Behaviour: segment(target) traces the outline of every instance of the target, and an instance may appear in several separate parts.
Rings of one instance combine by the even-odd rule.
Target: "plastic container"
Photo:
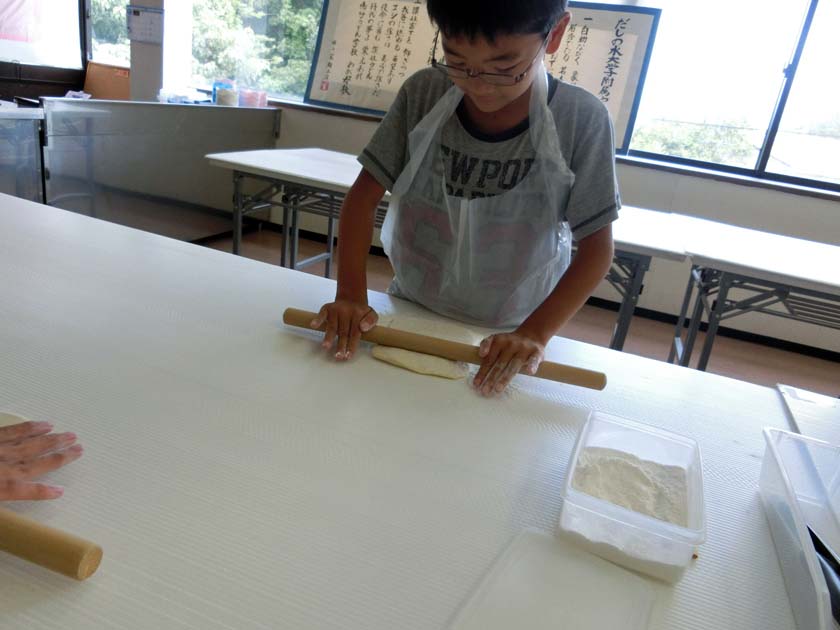
[[[773,429],[764,429],[766,445],[759,485],[759,490],[784,579],[793,614],[799,630],[830,630],[834,627],[829,592],[808,529],[809,525],[828,547],[837,553],[840,548],[840,527],[837,522],[840,511],[840,447],[785,431]]]
[[[691,561],[695,548],[705,540],[705,513],[700,452],[697,443],[692,439],[626,419],[592,411],[578,438],[562,493],[563,498],[558,527],[559,533],[599,556],[630,569],[670,583],[678,581]],[[590,447],[610,449],[627,452],[643,460],[684,469],[686,477],[686,527],[637,512],[577,490],[574,486],[582,451]]]

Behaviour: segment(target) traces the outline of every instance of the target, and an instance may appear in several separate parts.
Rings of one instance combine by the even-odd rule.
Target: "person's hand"
[[[326,304],[321,308],[319,313],[309,325],[316,330],[326,323],[326,328],[322,347],[330,352],[335,344],[336,350],[335,359],[342,361],[350,359],[357,350],[361,334],[370,330],[375,326],[378,320],[378,316],[374,309],[365,303],[341,299],[334,302]]]
[[[49,423],[28,421],[0,427],[0,500],[38,500],[59,498],[63,493],[62,487],[31,481],[42,475],[59,468],[79,458],[83,451],[81,445],[76,444],[76,435],[72,433],[51,433],[53,427]]]
[[[490,396],[500,393],[505,389],[515,375],[524,367],[527,374],[535,374],[544,357],[545,346],[535,337],[523,331],[516,331],[509,333],[494,334],[484,339],[479,346],[479,355],[483,360],[473,382],[474,387],[483,395]]]

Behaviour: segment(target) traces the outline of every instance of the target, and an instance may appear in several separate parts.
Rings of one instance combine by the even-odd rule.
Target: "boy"
[[[583,304],[608,271],[614,253],[611,226],[620,206],[615,175],[612,125],[604,105],[590,93],[547,76],[543,56],[557,51],[569,20],[565,0],[427,0],[429,16],[439,30],[444,56],[408,79],[359,160],[364,167],[343,203],[340,222],[338,282],[335,302],[324,305],[311,326],[327,325],[323,346],[329,350],[337,343],[336,359],[348,360],[357,348],[360,335],[377,323],[377,314],[367,305],[365,263],[372,238],[375,209],[387,188],[393,194],[381,239],[396,273],[388,293],[413,300],[438,313],[474,324],[514,330],[490,336],[480,344],[482,363],[473,383],[485,396],[501,392],[518,371],[535,372],[551,339]],[[570,230],[578,244],[577,254],[570,265]]]

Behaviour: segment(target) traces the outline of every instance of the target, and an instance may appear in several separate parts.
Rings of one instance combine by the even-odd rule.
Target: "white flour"
[[[572,484],[574,489],[633,511],[685,527],[688,523],[686,470],[678,466],[669,466],[641,459],[629,453],[608,448],[588,447],[580,453]]]

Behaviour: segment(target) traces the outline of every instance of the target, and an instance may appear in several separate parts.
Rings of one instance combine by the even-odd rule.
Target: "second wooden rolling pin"
[[[89,577],[98,569],[102,556],[102,549],[98,545],[62,531],[42,524],[34,520],[7,509],[0,508],[0,551],[4,551],[36,564],[78,580],[83,580]]]
[[[386,346],[395,347],[456,361],[460,361],[477,365],[481,363],[478,346],[451,341],[381,326],[377,326],[361,336],[364,341]],[[534,376],[546,379],[580,386],[601,391],[605,388],[607,380],[603,373],[543,360]],[[284,310],[283,320],[286,324],[311,330],[310,323],[317,315],[317,313],[291,308]],[[319,330],[325,330],[324,325]]]

